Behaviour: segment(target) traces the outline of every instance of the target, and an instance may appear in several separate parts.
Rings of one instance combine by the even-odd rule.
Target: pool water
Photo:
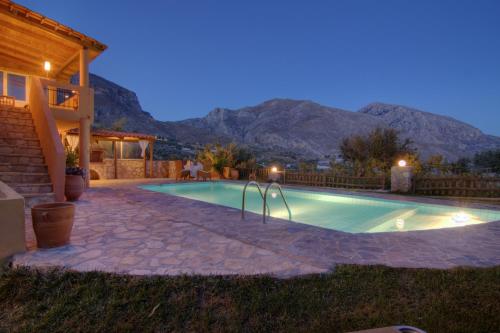
[[[291,189],[285,187],[283,191],[292,213],[292,221],[311,225],[319,227],[353,233],[395,232],[402,231],[435,229],[457,227],[500,220],[500,211],[481,209],[475,209],[373,198],[364,196],[334,194],[314,191]],[[144,185],[140,187],[144,189],[230,207],[240,209],[242,204],[242,195],[244,184],[221,182],[198,182],[157,185]],[[288,220],[288,213],[282,199],[276,190],[270,189],[267,198],[271,216]],[[263,207],[263,201],[256,187],[252,186],[247,189],[246,202],[246,210],[262,215]]]

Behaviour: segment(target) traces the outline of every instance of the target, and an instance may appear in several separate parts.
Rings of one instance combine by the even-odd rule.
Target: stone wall
[[[144,178],[144,159],[119,159],[117,162],[117,179],[131,179]],[[96,162],[90,163],[91,175],[91,179],[114,179],[114,159],[105,159],[101,162]],[[171,167],[170,173],[173,175],[169,175],[169,166],[177,163],[174,161],[155,160],[157,161],[153,161],[153,178],[158,178],[175,177],[175,172],[173,172]],[[150,162],[148,159],[146,162],[146,177],[149,178]]]

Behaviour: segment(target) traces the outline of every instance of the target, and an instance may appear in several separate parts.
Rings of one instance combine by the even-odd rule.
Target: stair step
[[[1,143],[1,140],[0,143],[0,155],[9,154],[17,154],[21,153],[23,154],[30,155],[43,156],[43,153],[40,147],[35,147],[16,145],[6,145]]]
[[[35,128],[33,124],[27,124],[29,125],[21,124],[14,124],[2,122],[0,122],[0,130],[1,132],[10,131],[21,132],[25,133],[30,132],[35,132]]]
[[[50,176],[46,173],[36,173],[14,172],[0,172],[0,181],[7,183],[50,183]]]
[[[11,138],[4,136],[0,134],[0,145],[5,145],[21,147],[27,147],[40,148],[40,146],[39,139],[35,138]]]
[[[1,155],[0,156],[0,163],[22,164],[44,164],[44,159],[42,155],[38,155],[18,154],[3,154]]]
[[[31,193],[37,194],[40,193],[49,193],[53,191],[52,184],[50,183],[41,183],[37,184],[29,183],[9,183],[9,186],[15,190],[15,191],[24,196],[24,194]]]
[[[21,119],[28,119],[32,120],[32,116],[31,112],[24,111],[8,110],[1,110],[0,108],[0,117],[16,118]]]
[[[10,138],[14,138],[21,139],[25,138],[30,139],[38,139],[38,137],[35,131],[34,130],[30,131],[26,130],[27,131],[19,130],[1,130],[0,128],[0,133],[3,133],[3,137]]]
[[[55,194],[54,192],[51,192],[47,193],[26,193],[22,194],[25,200],[25,207],[31,208],[32,207],[39,204],[50,203],[55,202]]]
[[[22,164],[8,163],[2,162],[4,163],[0,163],[0,172],[14,172],[35,173],[46,173],[47,169],[46,165],[42,164]]]
[[[5,105],[1,105],[0,108],[0,113],[5,112],[9,112],[24,113],[31,114],[31,110],[30,112],[29,108],[21,107],[17,107]]]
[[[34,126],[34,125],[33,121],[31,117],[25,118],[26,117],[21,118],[14,115],[15,116],[7,116],[0,114],[0,123],[7,124],[17,125]]]

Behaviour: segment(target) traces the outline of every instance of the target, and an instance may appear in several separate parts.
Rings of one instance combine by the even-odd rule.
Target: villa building
[[[90,162],[91,126],[94,116],[94,92],[89,86],[89,64],[105,50],[107,46],[62,24],[8,0],[0,0],[0,182],[4,182],[17,192],[24,196],[27,204],[46,201],[64,201],[65,159],[64,141],[66,134],[70,129],[78,129],[79,165],[89,170]],[[70,84],[70,78],[79,73],[79,85]]]

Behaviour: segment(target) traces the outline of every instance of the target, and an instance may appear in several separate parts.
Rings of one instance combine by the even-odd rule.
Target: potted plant
[[[37,242],[38,248],[48,248],[66,245],[69,241],[74,219],[75,206],[71,203],[65,202],[58,202],[56,203],[42,204],[34,206],[31,210],[32,215],[33,227]]]
[[[197,158],[204,166],[206,168],[210,168],[212,178],[218,179],[219,178],[230,178],[230,167],[232,159],[231,144],[226,148],[219,144],[214,146],[207,144],[204,149],[205,150],[199,152]]]
[[[74,201],[78,200],[83,193],[85,189],[86,170],[83,168],[77,167],[78,159],[78,155],[76,150],[67,149],[66,158],[66,167],[65,190],[65,196],[68,201]]]

